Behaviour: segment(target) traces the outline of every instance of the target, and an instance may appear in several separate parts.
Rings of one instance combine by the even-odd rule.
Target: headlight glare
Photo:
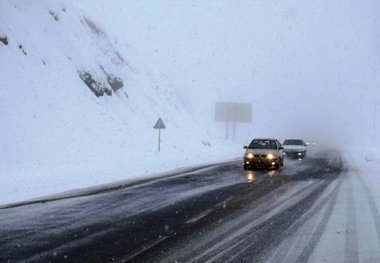
[[[267,155],[267,158],[271,160],[274,159],[274,155],[270,153]]]

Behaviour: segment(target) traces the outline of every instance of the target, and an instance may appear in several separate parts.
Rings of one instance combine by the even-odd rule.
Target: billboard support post
[[[232,138],[235,139],[236,133],[236,129],[237,123],[251,123],[252,119],[252,104],[248,103],[217,102],[215,106],[215,121],[221,122],[225,122],[225,137],[227,140],[230,136],[230,128],[232,128]]]

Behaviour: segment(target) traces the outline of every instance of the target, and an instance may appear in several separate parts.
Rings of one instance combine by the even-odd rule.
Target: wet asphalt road
[[[263,170],[243,171],[241,161],[217,165],[130,186],[123,186],[111,190],[78,197],[30,204],[0,209],[0,262],[254,262],[279,259],[282,252],[272,253],[275,248],[292,233],[299,229],[323,209],[325,218],[318,223],[314,237],[298,257],[298,262],[307,262],[318,240],[319,233],[323,233],[324,225],[331,213],[329,206],[336,198],[346,166],[337,152],[322,152],[301,161],[288,159],[281,171],[267,171]]]

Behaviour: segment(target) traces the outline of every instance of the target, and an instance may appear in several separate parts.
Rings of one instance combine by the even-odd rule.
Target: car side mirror
[[[246,146],[242,147],[245,149],[248,149],[248,147]]]
[[[279,149],[282,150],[284,149],[283,146],[280,146]]]

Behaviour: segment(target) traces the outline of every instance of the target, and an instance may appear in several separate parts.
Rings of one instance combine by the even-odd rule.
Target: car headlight
[[[267,155],[267,158],[271,160],[274,159],[274,155],[270,153]]]
[[[246,156],[247,158],[252,159],[254,157],[252,153],[248,153]]]

